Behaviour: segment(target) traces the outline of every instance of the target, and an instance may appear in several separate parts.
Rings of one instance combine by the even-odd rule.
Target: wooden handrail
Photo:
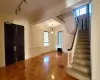
[[[78,17],[76,22],[75,20],[76,24],[76,29],[73,40],[71,47],[71,48],[68,49],[68,51],[71,51],[73,47],[76,34],[78,30],[77,31],[79,22]]]

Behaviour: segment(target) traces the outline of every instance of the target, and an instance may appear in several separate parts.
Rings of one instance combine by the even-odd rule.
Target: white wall
[[[72,11],[68,11],[70,12],[67,12],[66,17],[64,19],[67,32],[73,34],[71,33],[75,33],[76,29],[76,25],[74,17]]]
[[[66,4],[68,8],[69,7],[83,0],[66,0]]]
[[[13,11],[10,11],[11,13],[6,13],[1,11],[2,13],[0,15],[0,67],[4,66],[5,64],[5,59],[4,44],[4,23],[5,21],[9,21],[11,23],[20,24],[18,25],[23,25],[25,28],[25,35],[24,33],[25,37],[25,58],[27,59],[37,55],[35,54],[36,51],[38,55],[39,53],[38,54],[39,49],[35,48],[37,49],[35,51],[32,50],[35,50],[31,47],[37,46],[38,48],[38,45],[34,45],[32,42],[32,41],[31,37],[34,38],[32,37],[34,32],[35,34],[37,33],[32,31],[34,31],[34,29],[38,30],[35,28],[33,28],[33,26],[30,20],[34,20],[32,19],[28,20],[30,19],[26,18],[28,16],[23,16],[25,15],[21,13],[21,15],[19,14],[20,15],[15,15],[15,14],[12,8],[10,9]],[[48,12],[43,13],[43,16],[40,18],[42,18],[39,22],[42,20],[44,20],[55,16],[56,15],[60,14],[62,11],[66,6],[65,0],[64,2],[63,2],[55,7],[50,9],[51,10],[46,11]],[[45,30],[45,27],[44,29],[38,28],[41,29],[40,33],[39,34],[43,32]],[[45,48],[45,50],[50,51],[52,47],[47,49]],[[39,44],[39,46],[44,46],[41,44]],[[44,52],[44,50],[43,50],[40,52]],[[37,14],[37,16],[35,18],[39,16]],[[44,40],[42,38],[39,39]],[[46,29],[46,30],[50,30],[48,29]],[[44,47],[42,47],[43,49],[44,49]],[[33,52],[35,53],[31,53],[32,52]],[[9,10],[7,11],[9,12]],[[34,18],[33,16],[32,18]],[[32,46],[31,44],[32,43]]]
[[[33,26],[32,23],[34,23],[33,21],[35,20],[33,20],[35,18],[37,19],[39,15],[36,15],[37,16],[31,17],[31,19],[29,17],[24,15],[25,13],[20,12],[19,15],[15,15],[14,11],[15,9],[12,9],[12,6],[11,9],[9,10],[9,8],[7,9],[8,12],[1,11],[1,13],[0,13],[0,67],[2,67],[5,66],[5,52],[4,52],[5,50],[4,50],[4,22],[9,21],[10,23],[15,23],[15,24],[23,25],[25,27],[25,34],[24,35],[25,36],[25,39],[24,40],[25,40],[25,57],[27,59],[35,56],[39,54],[42,52],[44,53],[45,49],[47,53],[47,51],[50,51],[51,49],[50,47],[47,47],[45,48],[43,47],[43,45],[40,45],[38,46],[38,45],[31,45],[32,39],[31,38],[34,38],[32,37],[32,31],[35,31],[33,30]],[[43,13],[40,14],[44,16],[41,16],[41,18],[39,18],[39,20],[37,22],[39,21],[39,22],[41,22],[41,20],[45,20],[45,19],[51,18],[52,16],[54,16],[54,15],[58,15],[60,11],[65,8],[65,5],[62,5],[62,4],[61,5],[59,4],[59,5],[57,5],[56,7],[52,8],[46,12],[43,11]],[[42,34],[43,30],[47,29],[46,30],[50,30],[45,28],[44,29],[39,28],[40,32],[39,34]],[[42,46],[43,49],[42,49],[42,51],[39,52],[39,51],[41,48],[39,46]],[[35,38],[37,39],[36,37],[38,37],[36,36],[37,34],[36,34],[36,31],[34,32],[33,33],[35,33],[36,34],[35,36],[36,36]],[[43,42],[43,39],[42,38],[39,38],[42,39],[42,42]],[[39,47],[40,49],[37,49],[37,47]],[[36,47],[33,49],[33,47]],[[35,29],[37,30],[36,28],[34,28]],[[31,53],[32,51],[33,53]],[[3,9],[6,10],[3,8]],[[38,42],[41,43],[41,42]],[[37,53],[34,53],[37,52]],[[59,9],[59,8],[61,8]],[[60,5],[60,6],[59,5]],[[52,12],[53,12],[53,13]],[[52,14],[51,13],[52,13]],[[31,20],[31,21],[30,21]],[[34,35],[33,36],[34,36]],[[43,35],[42,35],[43,36]],[[37,47],[36,46],[37,46]],[[35,49],[35,50],[34,50]]]
[[[52,36],[50,32],[50,46],[48,47],[44,47],[43,40],[44,40],[43,37],[44,39],[43,33],[44,31],[48,31],[51,32],[51,28],[48,28],[50,27],[40,25],[34,26],[32,24],[27,18],[19,16],[12,15],[11,17],[11,15],[7,15],[6,17],[6,15],[2,15],[1,17],[0,15],[0,37],[1,35],[0,40],[0,67],[6,66],[5,65],[5,54],[4,50],[5,52],[4,45],[4,23],[5,21],[9,21],[11,23],[20,24],[18,25],[23,25],[24,27],[25,32],[24,36],[25,46],[25,59],[28,59],[41,54],[42,53],[48,52],[54,50],[53,43],[53,34]]]
[[[29,52],[28,46],[29,44],[29,35],[30,21],[26,18],[24,16],[24,18],[20,16],[12,15],[14,14],[11,15],[7,14],[9,15],[3,14],[1,15],[0,16],[0,67],[6,66],[5,65],[5,54],[4,41],[4,22],[9,21],[11,23],[19,24],[24,26],[25,32],[24,37],[25,35],[25,40],[24,38],[25,42],[25,56],[26,58],[26,54],[30,53]]]
[[[36,24],[38,25],[33,25],[31,31],[32,32],[30,37],[31,39],[29,49],[30,51],[28,55],[29,58],[39,55],[43,53],[49,52],[50,51],[55,50],[54,47],[54,42],[53,38],[54,38],[52,34],[51,35],[51,30],[53,30],[49,27],[41,24]],[[44,31],[48,31],[49,33],[49,46],[45,47],[44,46]]]
[[[73,39],[73,34],[69,34],[65,26],[66,25],[61,25],[55,28],[55,47],[59,46],[58,45],[58,34],[56,34],[60,31],[64,32],[63,33],[63,37],[62,35],[63,39],[63,43],[62,46],[63,52],[67,52],[67,48],[68,49],[71,47]]]
[[[92,0],[92,16],[91,29],[91,51],[92,65],[92,80],[100,80],[100,0]]]
[[[56,47],[58,44],[58,39],[57,41],[58,37],[57,39],[58,36],[57,35],[58,31],[63,31],[63,42],[62,49],[63,47],[63,52],[67,52],[67,49],[70,49],[72,45],[74,34],[76,30],[76,26],[73,14],[71,13],[73,12],[67,12],[65,19],[64,17],[65,24],[63,24],[55,28],[55,39],[56,45],[55,43]]]

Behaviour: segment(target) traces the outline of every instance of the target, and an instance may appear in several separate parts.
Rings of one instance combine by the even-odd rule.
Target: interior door
[[[4,27],[5,41],[5,57],[6,65],[12,64],[16,62],[15,54],[14,47],[14,39],[15,31],[15,27],[12,26],[12,24],[8,24],[6,23],[5,22]]]
[[[18,25],[17,26],[16,30],[17,28],[16,33],[16,49],[17,61],[25,60],[24,59],[24,26]]]

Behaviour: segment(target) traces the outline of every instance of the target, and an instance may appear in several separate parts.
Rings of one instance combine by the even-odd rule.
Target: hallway
[[[0,80],[76,80],[76,79],[68,75],[64,72],[65,70],[65,66],[67,62],[65,61],[67,60],[66,57],[67,57],[65,53],[61,54],[61,53],[54,52],[51,52],[47,53],[43,55],[38,56],[27,60],[18,62],[15,64],[10,65],[4,68],[0,68]]]

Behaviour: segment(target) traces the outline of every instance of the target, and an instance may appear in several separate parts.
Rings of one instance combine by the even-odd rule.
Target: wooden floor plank
[[[0,68],[0,80],[78,80],[70,76],[65,73],[65,69],[66,67],[64,66],[68,65],[66,63],[67,58],[65,53],[49,52],[51,53],[49,53],[39,56],[23,61],[18,62],[15,64],[13,64],[3,68]]]

